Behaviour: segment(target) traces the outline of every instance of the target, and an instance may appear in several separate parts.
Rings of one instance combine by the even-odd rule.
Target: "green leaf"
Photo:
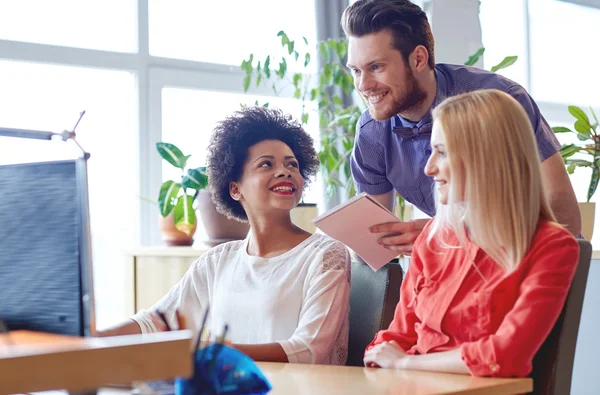
[[[332,77],[333,73],[332,66],[328,63],[326,64],[325,65],[323,71],[323,76],[324,76],[326,81],[328,85],[330,83],[328,82]]]
[[[295,42],[293,41],[289,41],[288,44],[288,54],[290,54],[291,55],[294,51]],[[297,57],[296,58],[297,60]]]
[[[565,133],[569,132],[574,133],[572,130],[566,127],[563,127],[559,126],[557,127],[552,127],[552,129],[554,132],[555,133]]]
[[[267,56],[263,65],[263,71],[266,77],[269,78],[270,78],[271,74],[270,65],[270,56]]]
[[[507,56],[499,63],[491,68],[491,71],[494,72],[508,67],[513,64],[518,60],[518,56]]]
[[[294,94],[294,98],[296,99],[300,99],[301,95],[301,90],[298,88],[296,88]]]
[[[306,46],[307,44],[308,46],[308,41],[306,37],[303,36],[302,38]]]
[[[303,75],[300,73],[294,73],[293,78],[293,83],[294,87],[298,88],[298,86],[302,80]]]
[[[276,73],[280,78],[284,78],[285,75],[287,71],[287,62],[285,58],[282,58],[280,64],[279,63],[279,68]]]
[[[178,198],[174,211],[174,222],[176,229],[189,235],[194,227],[196,220],[195,213],[193,207],[193,198],[185,193]]]
[[[304,113],[303,115],[302,113],[301,119],[301,123],[303,124],[307,124],[309,119],[309,115],[308,113]]]
[[[343,102],[341,98],[339,96],[335,95],[334,94],[333,99],[334,104],[339,105],[337,106],[342,106]]]
[[[208,184],[208,177],[205,173],[200,167],[195,169],[189,169],[186,176],[183,179],[182,185],[186,188],[191,188],[195,190],[200,190],[206,188]]]
[[[567,165],[571,165],[572,164],[578,167],[590,167],[592,166],[592,162],[588,161],[589,160],[577,159],[566,159],[565,161]]]
[[[572,105],[567,107],[570,114],[576,118],[577,120],[581,120],[589,125],[590,123],[589,119],[587,115],[582,109],[576,106]]]
[[[589,187],[588,189],[587,198],[587,202],[589,202],[597,189],[600,172],[600,168],[598,164],[598,161],[595,161],[592,168],[592,174]]]
[[[600,125],[600,122],[599,122],[597,117],[592,107],[590,106],[589,108],[590,112],[592,115],[595,121],[596,127],[599,123]]]
[[[182,153],[180,149],[173,144],[160,142],[156,144],[156,146],[159,153],[162,157],[164,159],[172,165],[183,170],[187,161],[190,156],[186,156]]]
[[[258,87],[262,81],[262,74],[259,74],[257,77],[256,82],[256,86]]]
[[[279,37],[281,37],[281,43],[282,47],[286,46],[289,42],[289,39],[287,35],[284,31],[279,31],[277,35]]]
[[[324,41],[321,41],[319,44],[319,51],[322,57],[324,62],[328,62],[329,60],[329,51],[327,45],[328,44]]]
[[[560,152],[563,159],[564,159],[568,158],[578,152],[583,149],[582,148],[573,144],[568,144],[562,146],[559,152]]]
[[[319,92],[317,88],[312,88],[310,92],[310,101],[315,101],[317,99],[318,95]]]
[[[586,136],[590,136],[592,131],[592,128],[588,121],[586,122],[580,119],[579,119],[574,123],[574,127],[577,132]]]
[[[336,53],[339,59],[342,60],[345,56],[347,51],[347,47],[346,40],[336,40],[334,45]]]
[[[310,63],[311,57],[310,53],[307,52],[305,55],[304,66],[305,68]]]
[[[158,202],[160,213],[165,218],[172,210],[174,206],[174,202],[178,195],[181,189],[181,185],[171,180],[170,180],[163,183],[160,189],[159,195]]]
[[[569,163],[571,164],[568,164],[567,169],[568,174],[573,174],[575,170],[576,166],[577,165],[573,163]]]
[[[466,62],[464,64],[468,66],[473,66],[483,54],[485,52],[485,48],[479,48],[474,54],[470,56]]]
[[[353,149],[353,138],[351,139],[347,137],[344,137],[342,140],[342,144],[345,152],[351,152]]]
[[[247,92],[249,88],[251,81],[251,77],[250,75],[246,75],[244,78],[243,82],[243,86],[244,92]]]

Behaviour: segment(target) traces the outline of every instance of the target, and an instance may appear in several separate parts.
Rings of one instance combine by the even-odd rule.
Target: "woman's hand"
[[[365,353],[364,362],[365,366],[370,367],[392,368],[403,369],[407,369],[408,360],[409,360],[411,356],[405,353],[403,349],[394,341],[389,342],[385,342],[377,345],[370,349]]]

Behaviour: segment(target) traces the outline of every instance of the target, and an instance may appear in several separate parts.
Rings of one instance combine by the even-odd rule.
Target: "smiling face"
[[[450,166],[446,149],[446,143],[443,130],[440,121],[434,121],[432,129],[431,142],[432,153],[425,167],[425,174],[430,177],[433,177],[434,179],[438,194],[440,203],[444,205],[448,204],[448,200],[450,187],[451,177]]]
[[[288,212],[296,206],[301,199],[304,185],[304,180],[300,172],[299,163],[289,146],[278,140],[267,140],[257,143],[248,149],[248,159],[244,166],[242,176],[239,181],[230,183],[230,193],[232,198],[240,202],[249,217],[272,214],[274,210],[280,212],[284,211]]]
[[[426,99],[426,92],[419,84],[411,68],[407,65],[399,51],[393,47],[393,37],[389,30],[377,32],[359,37],[349,37],[348,58],[348,67],[352,73],[356,89],[363,95],[369,105],[369,112],[375,120],[386,120],[394,116],[414,109]]]

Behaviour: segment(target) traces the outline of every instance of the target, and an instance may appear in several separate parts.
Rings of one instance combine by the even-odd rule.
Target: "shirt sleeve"
[[[425,244],[431,223],[431,220],[423,230],[421,234],[414,243],[413,252],[410,259],[410,263],[401,285],[400,290],[400,299],[396,307],[393,319],[388,329],[379,331],[371,343],[367,346],[366,351],[378,344],[385,342],[395,341],[405,352],[409,352],[412,347],[416,345],[418,337],[414,326],[420,321],[415,312],[414,305],[416,296],[414,291],[417,280],[422,273],[423,264],[419,254],[420,245],[423,245],[428,248]]]
[[[519,289],[519,295],[514,306],[504,318],[496,333],[472,342],[464,343],[461,347],[461,357],[474,376],[515,377],[525,377],[531,372],[533,358],[552,329],[560,314],[567,296],[579,257],[578,242],[566,231],[559,234],[554,232],[539,242],[531,255],[531,268],[525,273]]]
[[[172,328],[178,328],[176,313],[176,309],[185,319],[187,329],[191,329],[196,333],[200,326],[198,321],[207,307],[209,300],[207,276],[207,261],[212,253],[209,251],[197,259],[188,270],[182,279],[170,289],[170,291],[148,310],[141,310],[131,318],[139,324],[143,334],[157,332],[158,330],[151,317],[151,313],[159,311],[165,314],[167,321]]]
[[[304,299],[300,314],[298,326],[291,337],[287,340],[279,342],[291,363],[300,363],[321,364],[326,362],[332,351],[338,355],[333,357],[331,363],[345,364],[347,356],[349,299],[350,291],[350,255],[348,249],[342,244],[337,241],[327,246],[320,263],[312,267],[309,276],[307,289],[304,294]],[[340,340],[345,343],[338,348],[334,347]]]
[[[542,115],[537,105],[524,88],[518,85],[513,85],[506,91],[521,104],[531,121],[537,144],[540,157],[542,162],[560,150],[561,145],[552,129]]]
[[[368,130],[369,124],[361,128],[361,120],[357,124],[355,143],[351,158],[351,171],[357,191],[367,193],[373,195],[383,194],[393,190],[393,186],[387,178],[386,169],[385,158],[382,145],[369,135]]]

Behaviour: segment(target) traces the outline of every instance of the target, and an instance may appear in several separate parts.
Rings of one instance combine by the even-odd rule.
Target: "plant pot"
[[[174,224],[173,211],[167,217],[163,217],[163,216],[159,214],[159,229],[161,233],[163,242],[169,246],[191,246],[194,241],[194,235],[197,227],[198,226],[194,225],[189,235],[176,229]]]
[[[237,240],[244,239],[248,233],[249,229],[249,224],[228,218],[224,215],[218,212],[211,198],[210,192],[206,189],[199,191],[196,199],[197,203],[197,214],[198,222],[201,222],[209,239],[204,242],[210,245],[216,245],[226,241]]]
[[[581,226],[583,236],[587,241],[591,240],[593,234],[595,218],[595,202],[580,202],[579,205],[580,215],[581,213],[582,228]]]
[[[316,228],[312,221],[318,214],[318,212],[316,204],[310,203],[299,203],[296,207],[292,209],[290,214],[292,221],[295,225],[308,232],[312,233],[316,233]]]

